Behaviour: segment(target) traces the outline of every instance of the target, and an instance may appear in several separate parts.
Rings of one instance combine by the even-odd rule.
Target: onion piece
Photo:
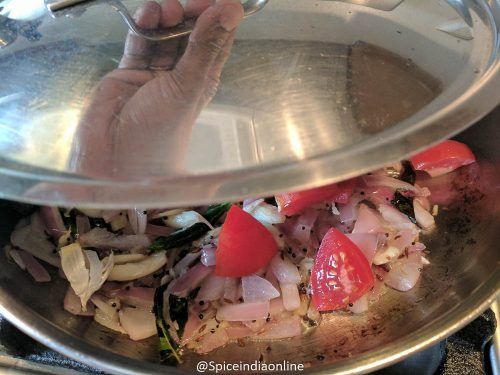
[[[255,275],[248,276],[242,277],[242,289],[243,299],[245,302],[268,301],[272,299],[280,296],[280,293],[270,282],[263,278]]]
[[[182,297],[186,296],[190,291],[198,287],[213,271],[215,267],[207,267],[199,263],[198,263],[181,276],[172,282],[171,294],[178,295],[176,296]]]
[[[126,307],[119,310],[119,320],[122,327],[132,340],[137,341],[142,340],[157,334],[155,318],[154,314],[149,310],[135,308]]]
[[[130,210],[127,211],[127,215],[131,226],[134,233],[137,234],[144,234],[145,232],[146,227],[147,223],[147,211],[142,210],[137,208]]]
[[[277,207],[269,204],[265,203],[263,199],[259,199],[245,206],[243,206],[243,210],[250,214],[261,223],[270,225],[284,223],[286,218],[283,214],[279,212]]]
[[[13,246],[20,248],[30,253],[34,256],[56,267],[60,267],[60,259],[57,254],[57,250],[53,244],[47,238],[47,236],[44,232],[43,228],[36,223],[39,219],[36,213],[32,215],[30,224],[16,229],[11,233],[10,240]]]
[[[364,312],[368,310],[369,305],[368,304],[368,293],[367,293],[354,302],[353,301],[352,306],[349,306],[349,310],[355,314],[359,314]]]
[[[404,249],[399,248],[394,246],[386,246],[376,252],[374,257],[373,258],[373,264],[378,265],[386,264],[397,258],[403,253]]]
[[[114,265],[109,275],[108,280],[113,281],[128,281],[137,279],[153,273],[157,271],[166,264],[167,260],[166,252],[162,251],[153,254],[140,261],[124,264]]]
[[[339,220],[346,225],[350,225],[357,219],[358,215],[358,206],[359,202],[364,198],[359,195],[355,193],[349,200],[346,204],[339,205]]]
[[[379,205],[378,209],[384,219],[394,228],[398,230],[411,229],[416,229],[416,227],[410,220],[407,216],[392,206],[385,204]]]
[[[255,339],[260,340],[276,340],[294,337],[299,336],[302,332],[301,318],[296,315],[291,315],[291,316],[273,320],[267,324],[264,331],[254,336]]]
[[[239,323],[232,323],[230,326],[225,328],[227,335],[230,340],[234,340],[243,338],[248,337],[254,334],[254,332],[249,328]]]
[[[89,221],[88,217],[80,215],[77,215],[75,221],[76,219],[76,224],[77,234],[82,235],[90,231],[91,229],[90,221]]]
[[[174,215],[168,216],[166,223],[169,227],[177,229],[182,229],[187,228],[199,222],[204,223],[208,225],[210,229],[213,229],[213,226],[199,213],[195,211],[184,211]]]
[[[282,295],[282,300],[285,310],[290,311],[294,311],[300,307],[301,301],[298,290],[297,285],[290,283],[280,284],[280,287]]]
[[[298,284],[301,278],[296,265],[293,264],[288,258],[284,257],[282,259],[282,255],[278,253],[272,259],[269,266],[271,270],[281,285],[282,284]]]
[[[345,235],[363,252],[369,263],[372,263],[373,258],[377,249],[378,243],[378,235],[374,233],[354,233]]]
[[[26,268],[26,269],[36,282],[50,282],[51,278],[49,274],[45,268],[37,261],[35,257],[29,253],[19,249],[18,254]],[[11,250],[11,256],[12,252],[17,250]]]
[[[42,206],[39,211],[46,228],[53,238],[56,240],[62,235],[63,235],[66,230],[61,214],[58,208],[54,207]]]
[[[75,243],[64,247],[60,250],[62,269],[71,286],[75,292],[81,299],[81,303],[84,308],[93,293],[99,290],[108,277],[114,265],[113,253],[108,257],[100,261],[95,251],[87,250],[83,251],[79,244]],[[87,269],[86,263],[90,264]]]
[[[178,276],[186,272],[187,269],[200,257],[201,253],[199,251],[195,252],[190,252],[188,253],[179,261],[177,263],[173,268],[174,275]]]
[[[365,185],[371,187],[376,187],[383,186],[388,187],[394,190],[398,190],[414,192],[416,194],[420,193],[418,188],[411,184],[401,180],[394,178],[386,176],[367,175],[362,177],[361,178]]]
[[[173,229],[166,226],[147,224],[146,228],[145,229],[145,234],[147,234],[157,236],[167,236],[173,232]]]
[[[138,254],[133,253],[135,254],[120,254],[114,255],[114,264],[117,265],[129,263],[132,263],[144,260],[146,257],[146,255],[137,253]]]
[[[228,301],[235,302],[238,300],[239,296],[239,285],[238,281],[240,281],[236,278],[226,277],[225,280],[224,290],[224,294],[223,298]]]
[[[154,300],[155,288],[147,287],[131,287],[129,288],[121,288],[118,292],[114,293],[114,297],[118,299],[127,305],[148,310],[152,309],[154,304]]]
[[[391,263],[391,270],[385,275],[384,281],[387,286],[400,291],[407,291],[413,288],[417,282],[419,278],[424,264],[422,260],[422,256],[418,253],[413,253],[406,256]]]
[[[69,285],[66,293],[64,299],[63,305],[64,309],[74,315],[85,316],[93,316],[95,312],[94,306],[92,303],[88,302],[86,307],[86,311],[83,311],[80,299],[75,293],[71,286]]]
[[[216,263],[216,246],[212,245],[206,245],[202,247],[201,252],[201,261],[203,265],[208,266],[214,266]]]
[[[195,301],[213,301],[218,300],[224,296],[225,277],[221,277],[211,274],[204,281],[196,297]]]
[[[23,261],[20,255],[18,250],[13,249],[8,245],[7,244],[4,248],[8,257],[9,257],[18,265],[20,269],[24,271],[26,270],[26,266]]]
[[[266,323],[266,319],[259,319],[257,320],[248,321],[244,321],[241,323],[254,332],[258,332],[262,330]]]
[[[352,231],[353,234],[360,233],[377,233],[385,231],[380,215],[374,210],[363,204],[361,204],[358,211],[358,216],[356,222]]]
[[[434,218],[431,213],[430,213],[416,200],[415,199],[413,203],[415,218],[416,220],[418,225],[423,229],[428,231],[434,228],[435,226],[435,222]]]
[[[271,317],[274,316],[280,315],[285,309],[284,307],[283,300],[280,296],[279,298],[272,299],[270,302],[270,306],[269,313]]]
[[[116,313],[113,315],[108,315],[99,308],[95,309],[94,319],[96,322],[114,331],[125,334],[126,332],[120,324],[118,314]]]
[[[266,319],[269,313],[269,301],[261,301],[257,302],[246,302],[238,304],[226,304],[221,306],[217,311],[216,316],[217,320],[222,321],[224,320],[229,321],[248,321],[262,319]]]
[[[150,240],[145,234],[133,235],[117,235],[108,231],[103,228],[93,228],[91,231],[79,237],[78,241],[84,246],[100,248],[110,248],[122,250],[129,250],[137,247],[146,248],[152,244]]]

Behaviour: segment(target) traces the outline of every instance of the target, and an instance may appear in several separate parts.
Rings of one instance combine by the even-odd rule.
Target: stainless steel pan
[[[307,365],[306,372],[343,374],[364,373],[400,360],[446,337],[466,324],[488,307],[498,294],[500,279],[499,261],[500,225],[500,149],[498,140],[500,136],[500,108],[458,138],[471,146],[480,159],[479,164],[468,173],[460,173],[455,181],[459,188],[465,186],[455,204],[448,210],[442,206],[437,229],[426,241],[431,252],[430,257],[431,265],[425,268],[420,282],[412,291],[405,293],[390,291],[366,314],[355,316],[340,313],[329,315],[320,326],[307,335],[290,340],[271,342],[246,342],[244,347],[233,344],[206,356],[187,355],[185,364],[178,368],[166,368],[156,363],[157,345],[155,338],[139,342],[132,342],[122,336],[111,333],[88,318],[77,318],[64,311],[61,306],[67,282],[60,279],[50,284],[35,284],[28,275],[1,257],[0,290],[0,313],[26,333],[49,347],[75,359],[112,373],[127,374],[181,373],[192,370],[199,360],[222,362],[249,362],[262,358],[269,363],[286,360]],[[14,223],[13,211],[7,206],[0,213],[2,221],[2,241],[6,241],[9,229]]]

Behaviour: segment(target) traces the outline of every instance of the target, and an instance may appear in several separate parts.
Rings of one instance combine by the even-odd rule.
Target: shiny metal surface
[[[498,147],[500,108],[481,123],[460,135],[459,139],[469,144],[480,159],[478,166],[463,170],[454,181],[460,193],[454,204],[440,209],[437,231],[423,240],[428,246],[431,265],[425,267],[420,281],[414,289],[406,293],[389,291],[365,314],[355,316],[339,313],[328,315],[320,326],[306,335],[289,340],[270,342],[245,342],[244,346],[232,344],[209,355],[201,356],[187,355],[185,364],[178,368],[165,368],[155,363],[158,347],[154,338],[139,342],[131,342],[123,336],[114,334],[87,318],[77,318],[62,310],[62,299],[66,289],[66,281],[58,279],[49,284],[35,284],[29,275],[1,257],[0,292],[0,313],[26,333],[48,346],[70,357],[112,373],[129,374],[185,373],[193,370],[197,361],[255,361],[261,356],[268,363],[285,360],[306,365],[306,373],[332,374],[362,374],[393,363],[442,339],[461,328],[481,313],[499,296],[500,276],[498,244],[500,240],[500,151]]]
[[[97,150],[101,171],[98,175],[81,168],[89,157],[74,151],[82,145],[78,135],[86,120],[95,85],[119,64],[127,31],[116,12],[103,3],[89,7],[76,18],[45,18],[38,29],[42,36],[40,42],[30,42],[21,37],[0,53],[0,66],[4,77],[0,83],[0,183],[2,196],[25,201],[112,207],[136,204],[144,207],[194,204],[268,194],[277,191],[316,186],[348,177],[398,159],[465,128],[500,102],[500,61],[498,53],[498,1],[461,1],[473,21],[472,28],[450,2],[405,0],[390,12],[339,1],[272,0],[262,11],[246,20],[239,29],[236,42],[222,75],[219,89],[211,104],[202,111],[186,140],[175,147],[155,147],[155,142],[170,135],[144,132],[133,139],[141,144],[120,157],[105,149]],[[125,1],[131,11],[140,1]]]

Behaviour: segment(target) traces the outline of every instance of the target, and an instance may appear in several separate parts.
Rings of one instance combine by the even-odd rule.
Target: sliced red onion
[[[424,209],[424,207],[416,200],[415,199],[413,203],[415,218],[417,222],[417,223],[422,229],[426,230],[430,230],[434,228],[435,226],[435,222],[434,218],[431,213]]]
[[[419,238],[419,232],[415,227],[411,229],[406,229],[398,231],[397,233],[389,238],[386,245],[395,247],[403,251]]]
[[[280,284],[281,291],[282,295],[282,300],[285,310],[290,311],[294,311],[300,307],[301,302],[297,286],[296,284],[286,283],[288,284]]]
[[[370,189],[365,189],[365,194],[364,198],[372,202],[373,204],[377,205],[390,203],[394,198],[394,190],[388,187],[384,186],[381,186]]]
[[[53,243],[48,240],[46,235],[42,226],[38,225],[39,218],[36,212],[32,217],[30,225],[18,228],[11,233],[10,240],[13,246],[20,248],[30,253],[34,256],[56,267],[60,267],[60,259],[57,254],[57,250]]]
[[[359,202],[363,199],[359,194],[354,194],[345,205],[338,205],[339,213],[339,219],[343,224],[349,225],[353,223],[357,219],[358,215],[358,206]]]
[[[369,263],[371,263],[377,249],[378,243],[378,235],[374,233],[354,233],[345,235],[363,252]]]
[[[76,217],[76,224],[77,232],[79,235],[83,235],[91,230],[90,222],[88,218],[88,217],[80,215],[79,215],[77,216]]]
[[[382,216],[384,220],[390,224],[394,228],[398,230],[411,229],[409,230],[413,230],[417,228],[415,226],[406,215],[401,212],[394,207],[390,205],[379,205],[378,209]]]
[[[54,239],[57,240],[62,235],[66,232],[66,228],[59,210],[57,207],[53,207],[42,206],[40,209],[40,214],[45,225],[45,226]]]
[[[210,244],[202,247],[201,252],[201,262],[206,266],[215,266],[216,262],[216,246]]]
[[[413,288],[416,284],[419,278],[424,264],[422,260],[422,256],[418,253],[413,253],[405,257],[399,259],[392,263],[391,264],[391,269],[384,278],[384,282],[391,288],[401,291],[407,291]]]
[[[86,307],[86,311],[83,311],[80,299],[75,293],[71,287],[72,286],[68,286],[68,288],[64,298],[64,309],[74,315],[85,316],[93,316],[95,312],[94,306],[92,303],[88,302]]]
[[[10,246],[6,246],[6,249],[8,249],[8,256],[10,256],[15,263],[24,271],[26,270],[26,266],[23,261],[20,255],[18,250],[12,249],[11,250]]]
[[[291,316],[278,319],[270,322],[265,326],[264,331],[254,336],[255,339],[264,340],[276,340],[294,337],[299,336],[302,332],[301,318],[295,315],[291,315]]]
[[[187,295],[190,291],[198,287],[213,271],[215,267],[207,267],[200,263],[198,263],[181,276],[173,281],[173,285],[171,290],[171,294],[183,297]]]
[[[220,277],[213,274],[210,274],[204,281],[196,297],[196,301],[213,301],[221,299],[224,295],[225,279],[224,277]]]
[[[52,280],[46,269],[29,253],[19,249],[18,254],[26,268],[26,269],[36,282],[48,282]]]
[[[431,210],[431,206],[430,201],[428,197],[415,197],[414,200],[414,202],[418,202],[426,211],[430,211]]]
[[[199,222],[204,223],[208,225],[211,230],[213,227],[202,215],[195,211],[184,211],[177,214],[168,216],[166,223],[169,227],[180,229],[186,228],[191,226]]]
[[[145,211],[141,209],[136,208],[131,210],[130,211],[129,209],[127,213],[129,221],[133,230],[135,234],[144,234],[145,232],[146,227],[147,223],[147,211]]]
[[[266,323],[266,319],[259,319],[257,320],[247,321],[243,321],[242,324],[246,326],[248,328],[253,332],[258,332],[262,330]]]
[[[227,344],[229,338],[226,332],[225,328],[219,327],[221,328],[215,329],[215,333],[210,333],[205,335],[199,342],[195,350],[199,354],[203,354],[208,353],[214,350]]]
[[[146,248],[151,245],[150,239],[145,234],[133,235],[117,235],[108,231],[103,228],[93,228],[91,231],[79,237],[79,242],[83,244],[84,246],[100,248],[109,248],[123,250],[129,250],[137,247]]]
[[[394,246],[385,246],[377,251],[374,256],[373,259],[373,264],[378,265],[386,264],[392,261],[400,256],[404,251],[405,250]]]
[[[298,284],[300,281],[300,275],[296,266],[287,258],[278,253],[273,258],[269,266],[272,271],[280,284]]]
[[[120,324],[133,341],[137,341],[142,340],[157,334],[155,318],[154,314],[149,310],[127,307],[120,309],[119,313]]]
[[[280,229],[287,237],[292,238],[298,241],[302,247],[307,248],[309,244],[309,240],[311,235],[311,231],[319,215],[320,211],[315,209],[307,209],[302,212],[302,214],[293,218],[289,219],[282,225],[280,225]]]
[[[173,232],[173,229],[166,226],[147,224],[146,228],[145,229],[145,234],[147,234],[157,236],[167,236]]]
[[[378,302],[385,291],[386,289],[385,283],[377,278],[375,278],[374,286],[370,292],[368,294],[368,298],[370,302]]]
[[[415,193],[419,193],[418,188],[417,188],[411,184],[401,180],[394,178],[386,176],[374,175],[367,175],[362,177],[362,180],[366,186],[373,187],[383,186],[388,187],[394,190],[410,191]]]
[[[202,311],[199,305],[198,306],[194,305],[189,312],[187,321],[185,326],[183,335],[181,341],[181,345],[185,345],[191,342],[208,333],[213,329],[215,330],[219,323],[215,318],[215,310],[210,308],[209,310]],[[202,313],[202,319],[200,319],[200,313]]]
[[[232,323],[230,326],[225,328],[229,339],[232,340],[248,337],[254,334],[254,332],[249,328],[239,323]]]
[[[242,277],[242,291],[244,302],[268,301],[272,299],[280,296],[280,293],[270,282],[263,278],[255,275],[248,276]]]
[[[426,245],[420,242],[416,242],[415,244],[408,247],[408,252],[409,254],[413,252],[421,252],[426,249]]]
[[[383,226],[382,219],[378,213],[374,210],[363,204],[362,203],[359,207],[357,220],[351,233],[377,233],[385,231]]]
[[[217,311],[216,318],[220,321],[224,320],[229,321],[248,321],[262,319],[266,319],[269,313],[269,301],[261,301],[259,302],[247,302],[236,304],[226,304],[221,306]]]
[[[368,303],[368,294],[365,294],[357,300],[351,304],[353,306],[349,306],[349,310],[355,314],[359,314],[367,311],[369,306]]]
[[[279,298],[272,299],[270,302],[270,308],[269,313],[271,316],[275,316],[280,314],[285,310],[283,302],[283,300],[280,296]]]
[[[225,279],[224,294],[223,298],[228,301],[235,302],[238,300],[239,296],[239,280],[238,278],[234,278],[226,277]]]
[[[198,251],[196,252],[190,252],[185,255],[181,260],[177,262],[173,269],[175,276],[180,275],[194,263],[197,261],[201,254],[202,253]]]
[[[154,304],[154,300],[155,288],[143,287],[130,287],[120,289],[114,296],[127,305],[148,310],[152,309]]]

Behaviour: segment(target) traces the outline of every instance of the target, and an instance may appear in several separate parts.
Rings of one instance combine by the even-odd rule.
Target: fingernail
[[[237,3],[232,3],[223,1],[217,3],[222,3],[222,8],[219,15],[218,20],[220,24],[225,30],[229,32],[234,30],[240,23],[243,17],[243,9],[241,5]]]

